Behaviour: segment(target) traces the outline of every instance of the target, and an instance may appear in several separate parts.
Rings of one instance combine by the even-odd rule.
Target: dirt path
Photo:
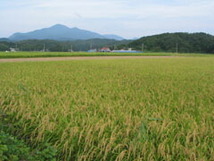
[[[82,57],[78,56],[76,57],[51,57],[35,58],[12,58],[0,59],[0,62],[23,62],[34,61],[32,62],[39,61],[58,61],[75,60],[85,60],[102,59],[144,59],[148,58],[152,59],[163,58],[169,58],[182,57],[180,56],[84,56]]]

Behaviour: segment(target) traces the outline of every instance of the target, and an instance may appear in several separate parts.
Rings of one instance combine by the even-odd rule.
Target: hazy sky
[[[77,27],[83,29],[89,30],[103,34],[116,34],[128,38],[139,37],[166,32],[206,32],[214,35],[214,0],[0,0],[0,37],[7,37],[16,32],[26,32],[41,28],[48,27],[57,24],[63,24],[69,27]]]

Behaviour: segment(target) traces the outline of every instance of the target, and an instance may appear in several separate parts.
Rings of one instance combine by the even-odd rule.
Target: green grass
[[[0,52],[0,59],[5,58],[21,58],[38,57],[62,57],[79,56],[210,56],[213,54],[188,54],[180,53],[182,54],[170,53],[98,53],[100,52],[96,53],[80,52],[10,52],[8,53],[4,52]]]
[[[131,160],[204,160],[202,161],[214,160],[214,142],[213,138],[214,134],[214,61],[214,57],[181,57],[183,58],[155,59],[91,60],[84,60],[60,62],[44,62],[0,63],[0,108],[7,117],[8,127],[8,132],[12,133],[19,137],[25,139],[34,146],[38,146],[45,142],[55,147],[58,151],[58,160]]]
[[[56,161],[55,157],[56,153],[56,150],[50,146],[48,145],[44,145],[46,146],[39,148],[41,149],[32,149],[25,144],[22,140],[19,140],[13,136],[10,135],[6,133],[0,129],[0,160],[3,161],[48,161]],[[2,123],[1,121],[0,124]]]

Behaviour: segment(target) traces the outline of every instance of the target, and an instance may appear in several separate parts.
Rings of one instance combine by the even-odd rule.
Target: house
[[[16,52],[18,50],[15,48],[10,48],[11,53],[12,52]]]
[[[104,47],[100,49],[100,52],[111,52],[110,48],[106,47]]]
[[[89,52],[97,52],[97,49],[91,49],[89,50],[87,51]]]
[[[143,53],[140,51],[133,50],[130,48],[127,50],[123,49],[119,50],[114,50],[111,52],[116,53]]]

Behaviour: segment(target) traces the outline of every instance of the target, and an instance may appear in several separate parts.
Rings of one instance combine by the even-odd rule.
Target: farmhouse
[[[104,47],[100,49],[100,52],[111,52],[110,48],[106,47]]]
[[[10,48],[11,53],[12,52],[16,52],[18,50],[15,48]]]
[[[97,49],[91,49],[89,50],[87,51],[89,52],[97,52]]]

